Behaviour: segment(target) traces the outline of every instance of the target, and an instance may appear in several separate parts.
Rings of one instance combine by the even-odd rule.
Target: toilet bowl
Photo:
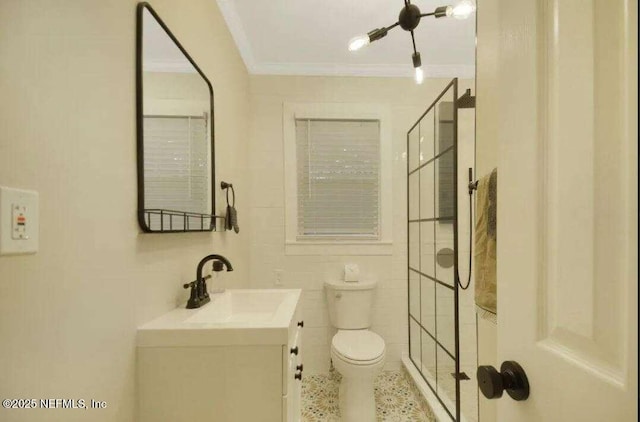
[[[338,329],[331,342],[331,356],[334,367],[342,376],[339,391],[339,404],[342,422],[376,422],[376,408],[374,394],[374,380],[384,367],[386,350],[384,339],[369,329],[371,325],[371,313],[376,282],[358,282],[354,283],[338,282],[325,282],[330,318],[333,326]]]
[[[384,340],[374,332],[366,330],[339,330],[332,340],[331,351],[331,356],[334,367],[342,376],[339,391],[339,404],[342,421],[347,422],[363,422],[376,421],[376,408],[374,394],[374,379],[381,371],[385,362],[386,350]]]

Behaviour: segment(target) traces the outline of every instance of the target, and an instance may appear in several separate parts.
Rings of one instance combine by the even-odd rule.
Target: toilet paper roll
[[[357,282],[359,279],[360,271],[359,273],[359,268],[357,264],[345,264],[344,269],[344,281],[347,282]]]

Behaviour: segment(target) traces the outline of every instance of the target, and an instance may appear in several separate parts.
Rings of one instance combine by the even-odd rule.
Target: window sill
[[[285,255],[383,255],[392,255],[393,251],[393,242],[367,241],[292,241],[285,243]]]

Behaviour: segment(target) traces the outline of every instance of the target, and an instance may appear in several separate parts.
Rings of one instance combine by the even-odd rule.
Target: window
[[[359,238],[378,239],[379,232],[380,122],[376,120],[338,120],[296,119],[297,194],[298,220],[297,239],[312,238]]]
[[[155,116],[144,116],[145,145],[144,158],[145,208],[151,208],[206,213],[210,211],[209,185],[210,173],[208,163],[208,153],[207,118],[202,116]]]
[[[285,143],[286,223],[287,254],[322,254],[326,253],[347,254],[390,254],[390,228],[391,168],[389,125],[386,111],[378,106],[345,104],[286,104],[284,114]],[[388,246],[387,250],[381,250],[379,246]]]

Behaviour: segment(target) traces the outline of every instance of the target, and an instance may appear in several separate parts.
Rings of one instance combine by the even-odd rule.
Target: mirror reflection
[[[143,5],[139,10],[138,20],[139,41],[138,61],[139,65],[138,83],[142,85],[137,94],[142,96],[138,119],[138,169],[140,181],[139,186],[139,221],[144,231],[162,232],[181,231],[205,231],[214,229],[213,167],[212,90],[208,81],[161,20],[148,5]]]

